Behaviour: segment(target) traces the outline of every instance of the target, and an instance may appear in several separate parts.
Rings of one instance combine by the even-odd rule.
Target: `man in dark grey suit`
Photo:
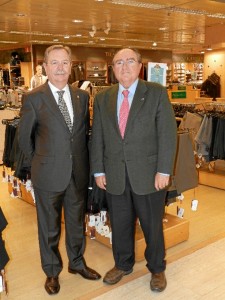
[[[19,145],[25,155],[31,162],[31,179],[33,184],[37,211],[39,241],[42,267],[47,277],[45,284],[46,291],[50,294],[57,294],[60,288],[58,276],[62,269],[62,261],[58,247],[60,238],[62,206],[64,208],[66,247],[69,263],[68,271],[74,274],[78,273],[86,279],[95,280],[101,277],[98,273],[87,266],[83,257],[85,245],[84,224],[85,203],[89,176],[89,165],[87,141],[89,126],[89,97],[88,93],[77,88],[73,88],[67,84],[71,69],[71,49],[60,45],[53,45],[45,50],[44,65],[48,79],[45,84],[24,95],[19,128]],[[64,106],[64,112],[60,110],[59,106],[61,99]],[[63,93],[63,100],[58,96]]]
[[[114,268],[105,274],[103,281],[109,284],[116,284],[123,276],[132,272],[135,260],[134,245],[134,235],[136,218],[139,218],[142,229],[144,233],[146,244],[145,256],[147,263],[147,267],[152,274],[150,285],[151,290],[161,292],[166,288],[165,267],[165,252],[162,221],[164,212],[166,189],[169,184],[170,174],[172,174],[176,150],[176,123],[172,107],[165,88],[157,83],[146,82],[138,78],[142,66],[140,53],[134,49],[125,48],[117,52],[113,59],[113,70],[119,83],[97,94],[94,103],[94,115],[92,134],[92,149],[91,154],[92,170],[98,187],[106,190],[112,234],[112,245],[115,264]],[[120,128],[124,127],[124,119],[129,108],[129,113],[124,132]],[[122,109],[126,100],[128,108]]]

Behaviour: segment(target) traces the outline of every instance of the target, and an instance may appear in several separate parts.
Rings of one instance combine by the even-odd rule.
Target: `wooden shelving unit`
[[[199,170],[199,184],[205,185],[216,188],[223,189],[225,190],[225,171],[221,170],[215,170],[214,172],[210,172],[210,171],[206,169],[203,169]]]
[[[107,84],[107,66],[106,62],[102,61],[98,61],[94,62],[90,61],[87,61],[86,66],[87,64],[86,75],[86,79],[94,83],[96,82],[100,83],[100,82],[104,85],[106,82]]]
[[[189,221],[170,214],[165,214],[164,220],[165,218],[166,222],[163,223],[164,229],[165,248],[167,249],[176,245],[184,241],[188,240],[189,236]],[[139,224],[136,225],[135,244],[135,249],[136,261],[140,261],[144,260],[144,253],[146,246],[142,230]],[[110,240],[109,238],[102,235],[97,232],[95,232],[95,240],[105,245],[106,246],[111,248],[113,246],[110,244]],[[87,236],[91,237],[91,233],[92,227],[87,226],[87,233],[86,231]]]

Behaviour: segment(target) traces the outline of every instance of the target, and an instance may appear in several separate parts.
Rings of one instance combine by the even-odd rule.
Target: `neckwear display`
[[[129,113],[129,107],[128,96],[129,92],[128,90],[124,90],[122,93],[124,96],[124,98],[122,102],[119,114],[119,127],[122,138],[124,138],[124,134],[128,117]]]
[[[67,106],[63,98],[63,95],[65,91],[61,90],[63,91],[57,91],[58,95],[59,95],[58,104],[60,110],[70,131],[71,133],[72,131],[72,127],[73,127],[69,113]]]

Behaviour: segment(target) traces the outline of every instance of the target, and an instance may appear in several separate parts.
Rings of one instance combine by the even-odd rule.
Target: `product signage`
[[[175,91],[171,93],[171,95],[172,99],[185,99],[186,97],[186,91]]]
[[[179,85],[178,88],[178,90],[186,90],[186,86],[184,85]]]

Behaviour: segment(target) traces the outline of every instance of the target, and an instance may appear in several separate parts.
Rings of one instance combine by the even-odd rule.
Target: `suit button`
[[[72,137],[71,140],[72,143],[74,141]]]
[[[72,159],[72,155],[70,153],[70,159]]]

